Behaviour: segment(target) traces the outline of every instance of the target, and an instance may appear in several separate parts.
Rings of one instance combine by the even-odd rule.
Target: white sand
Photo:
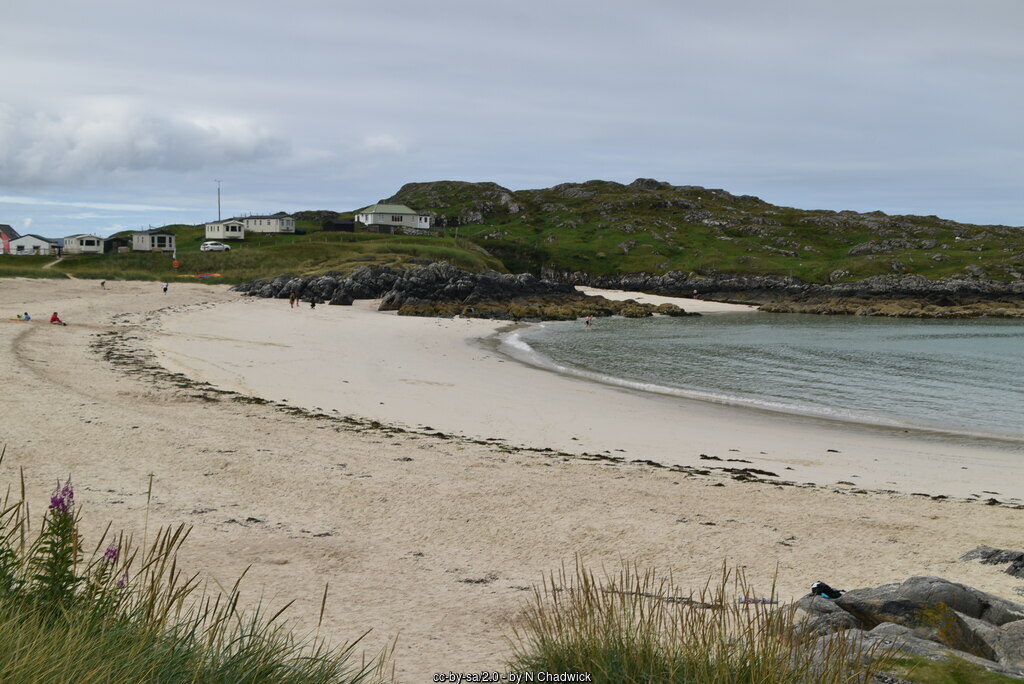
[[[800,596],[815,579],[848,589],[933,573],[1014,599],[1017,580],[992,567],[956,561],[960,554],[981,544],[1019,549],[1022,510],[907,495],[916,491],[1006,500],[1021,491],[1020,452],[992,445],[891,433],[617,390],[528,368],[467,341],[496,329],[488,322],[399,318],[360,306],[289,309],[287,302],[243,299],[218,287],[173,284],[165,297],[156,283],[110,283],[103,293],[93,281],[0,280],[0,296],[11,315],[28,309],[38,319],[30,324],[0,321],[0,442],[8,446],[0,477],[14,485],[21,467],[37,511],[56,479],[72,472],[93,533],[111,519],[115,528],[141,529],[149,474],[155,478],[151,524],[194,524],[182,563],[228,583],[250,563],[249,597],[263,590],[278,603],[297,597],[291,613],[299,625],[314,625],[325,581],[331,583],[325,631],[339,641],[373,629],[365,644],[374,649],[398,636],[395,661],[400,681],[428,681],[431,671],[501,669],[510,649],[503,639],[541,575],[580,555],[593,565],[631,559],[698,586],[727,559],[764,588],[777,568],[781,595]],[[853,494],[849,485],[797,488],[755,483],[488,447],[461,440],[345,428],[264,405],[241,403],[163,381],[102,356],[110,332],[130,348],[158,348],[158,362],[223,387],[332,412],[524,444],[704,466],[749,464],[700,461],[699,453],[746,459],[787,479],[894,489],[896,494]],[[39,320],[56,308],[72,325],[56,328]]]
[[[418,428],[425,426],[478,439],[499,438],[514,444],[578,453],[601,453],[674,465],[709,465],[700,454],[751,461],[743,465],[777,473],[784,480],[821,483],[853,482],[860,487],[965,497],[991,490],[1017,495],[1024,490],[1024,443],[987,444],[880,428],[872,428],[636,392],[567,377],[518,364],[474,342],[502,326],[492,321],[425,319],[378,313],[372,302],[360,302],[354,307],[289,308],[287,300],[244,300],[212,310],[204,309],[166,321],[167,334],[156,338],[162,364],[229,389],[277,401]],[[691,300],[671,300],[707,312],[724,312],[748,307]],[[657,303],[671,299],[640,295]]]

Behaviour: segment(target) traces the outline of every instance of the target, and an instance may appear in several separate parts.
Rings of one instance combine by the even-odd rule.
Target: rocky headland
[[[484,318],[502,320],[572,320],[587,316],[609,316],[644,317],[654,315],[683,316],[694,315],[673,304],[643,304],[631,300],[619,301],[584,295],[572,285],[539,278],[527,273],[513,275],[494,272],[472,273],[456,268],[446,262],[436,262],[398,271],[390,267],[361,267],[350,275],[328,274],[308,277],[284,275],[266,281],[258,280],[232,288],[248,296],[286,299],[295,294],[301,301],[350,306],[356,299],[381,299],[380,311],[397,311],[399,315],[419,316]]]
[[[850,282],[838,281],[845,273],[833,273],[834,282],[823,284],[809,283],[794,277],[763,275],[698,275],[673,272],[662,274],[638,273],[609,276],[591,276],[583,272],[562,273],[547,271],[544,278],[557,282],[670,296],[697,297],[719,301],[756,305],[768,312],[865,315],[926,318],[962,318],[982,316],[1024,318],[1024,282],[1011,282],[952,278],[932,280],[919,275],[883,275]]]
[[[281,275],[272,279],[247,282],[233,288],[247,295],[268,298],[287,298],[294,293],[302,300],[346,306],[358,299],[382,299],[380,309],[406,315],[451,317],[455,315],[503,320],[571,320],[579,317],[619,315],[636,318],[657,314],[674,316],[691,315],[670,303],[657,306],[583,295],[575,289],[576,285],[679,297],[690,297],[757,306],[768,312],[861,315],[926,318],[1024,317],[1024,282],[954,279],[931,280],[920,275],[876,276],[857,281],[814,284],[793,277],[744,275],[700,275],[671,272],[663,274],[639,273],[595,277],[584,272],[543,272],[541,279],[530,274],[470,273],[441,261],[400,270],[385,266],[361,267],[348,276],[338,273],[310,276]]]

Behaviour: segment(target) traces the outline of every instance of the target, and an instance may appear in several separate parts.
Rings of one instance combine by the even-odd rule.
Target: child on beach
[[[63,322],[58,315],[59,314],[55,311],[52,315],[50,319],[50,324],[65,325],[67,324]]]

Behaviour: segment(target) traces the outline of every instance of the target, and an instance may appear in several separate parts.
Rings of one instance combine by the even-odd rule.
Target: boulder
[[[803,597],[794,604],[794,619],[799,632],[815,640],[815,647],[826,658],[838,633],[854,640],[852,648],[846,647],[844,654],[859,657],[864,653],[871,654],[870,648],[895,649],[905,653],[940,659],[958,657],[996,672],[1016,677],[1024,676],[1024,606],[965,585],[934,577],[911,577],[904,582],[852,590],[833,600],[811,595]],[[994,557],[993,548],[978,553],[976,557]]]
[[[1003,571],[1013,576],[1024,579],[1024,552],[1000,549],[986,546],[980,546],[960,556],[962,561],[979,560],[984,564],[1000,565],[1009,564]]]

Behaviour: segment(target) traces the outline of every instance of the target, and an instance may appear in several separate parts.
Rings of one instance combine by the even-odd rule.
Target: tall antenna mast
[[[221,187],[220,185],[222,181],[219,179],[214,179],[217,184],[217,200],[218,218],[218,222],[222,221],[221,220]]]

